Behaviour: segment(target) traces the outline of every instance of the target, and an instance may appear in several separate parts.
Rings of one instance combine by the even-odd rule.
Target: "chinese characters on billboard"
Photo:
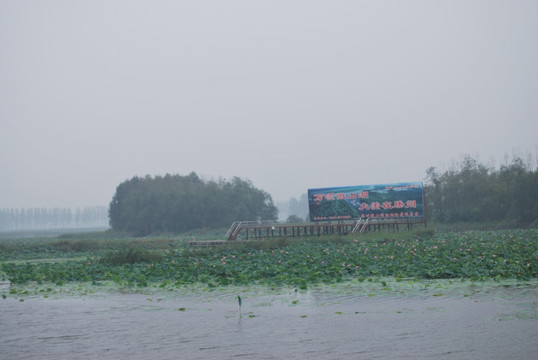
[[[419,219],[424,218],[424,195],[422,182],[409,182],[404,183],[339,187],[308,189],[308,196],[310,216],[311,221],[344,220],[374,218],[412,218]]]

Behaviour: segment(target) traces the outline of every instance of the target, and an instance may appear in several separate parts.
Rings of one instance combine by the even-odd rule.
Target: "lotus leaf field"
[[[250,241],[207,249],[197,249],[171,239],[140,242],[136,239],[122,239],[115,241],[94,240],[96,244],[109,244],[105,246],[94,246],[91,237],[82,240],[72,239],[59,241],[45,240],[38,244],[29,244],[27,240],[13,241],[5,246],[0,256],[0,275],[19,288],[36,284],[53,284],[60,287],[79,282],[90,283],[96,286],[105,283],[114,283],[124,287],[135,288],[152,286],[170,289],[188,284],[210,287],[232,285],[250,285],[291,286],[305,289],[314,284],[333,284],[350,280],[381,279],[387,277],[398,279],[466,279],[475,281],[505,279],[532,279],[538,276],[538,229],[525,230],[475,231],[440,233],[429,232],[377,233],[321,238],[284,238]]]

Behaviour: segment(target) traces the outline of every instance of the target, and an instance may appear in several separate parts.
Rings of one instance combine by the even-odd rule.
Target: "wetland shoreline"
[[[344,358],[387,359],[503,359],[508,358],[533,359],[538,351],[538,281],[537,274],[538,230],[510,230],[440,234],[375,234],[381,238],[335,238],[294,241],[283,239],[203,250],[191,249],[169,239],[95,239],[91,238],[18,240],[4,243],[0,258],[0,307],[0,358],[19,359],[202,359],[304,359],[340,359]],[[238,294],[242,299],[242,307],[238,306]]]

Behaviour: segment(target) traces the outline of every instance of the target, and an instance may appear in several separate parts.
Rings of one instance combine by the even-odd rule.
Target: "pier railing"
[[[273,220],[265,220],[261,221],[238,221],[233,223],[227,231],[226,236],[228,240],[235,240],[240,231],[245,228],[264,227],[269,227],[283,225],[283,224]]]
[[[233,223],[228,230],[226,234],[227,240],[234,240],[238,239],[240,232],[244,231],[245,239],[256,238],[282,236],[289,236],[294,237],[302,235],[309,235],[313,236],[337,234],[361,233],[372,230],[381,230],[381,228],[386,228],[398,231],[400,225],[406,226],[409,231],[414,224],[425,223],[424,218],[398,217],[391,217],[389,218],[367,218],[350,221],[324,222],[309,222],[292,224],[269,220],[267,221],[238,221]]]

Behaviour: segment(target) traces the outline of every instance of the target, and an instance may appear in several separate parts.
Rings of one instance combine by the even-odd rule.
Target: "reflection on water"
[[[436,290],[416,291],[410,296],[386,296],[362,293],[355,288],[325,286],[302,293],[293,290],[279,291],[242,290],[242,308],[238,306],[235,290],[220,290],[216,292],[132,294],[105,294],[90,297],[32,298],[19,299],[9,296],[0,302],[0,359],[306,359],[534,359],[538,351],[537,289],[535,285],[512,287],[498,286],[478,295],[474,292],[443,294]]]

